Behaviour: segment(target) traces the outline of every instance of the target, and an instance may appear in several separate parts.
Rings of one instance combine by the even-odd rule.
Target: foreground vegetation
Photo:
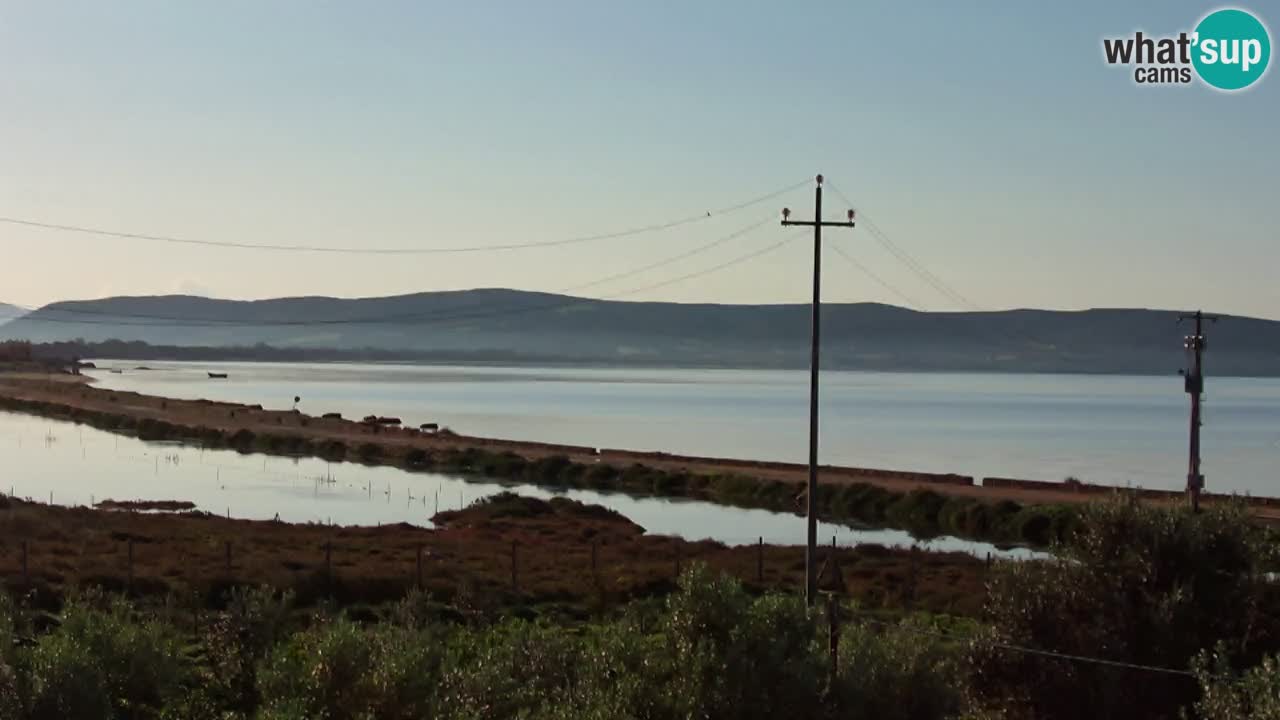
[[[0,718],[256,718],[260,719],[481,718],[875,718],[889,720],[973,719],[1275,718],[1280,611],[1276,589],[1260,571],[1274,552],[1240,507],[1218,507],[1199,515],[1120,500],[1090,506],[1059,548],[1060,560],[999,564],[994,571],[980,620],[924,613],[891,619],[845,601],[833,666],[827,614],[813,614],[793,595],[752,592],[738,581],[700,564],[687,568],[674,592],[568,622],[522,619],[507,609],[457,600],[447,606],[417,590],[372,612],[353,613],[324,605],[301,608],[290,594],[268,589],[232,588],[220,612],[193,628],[171,604],[141,606],[95,592],[78,592],[51,615],[16,601],[0,601]]]
[[[530,483],[550,488],[578,488],[656,496],[700,499],[728,505],[792,512],[800,508],[804,484],[734,472],[701,473],[665,469],[638,463],[620,466],[605,462],[580,462],[560,453],[529,458],[512,451],[464,445],[461,441],[437,448],[413,447],[396,430],[365,429],[369,434],[358,443],[307,438],[298,430],[325,421],[289,413],[267,413],[258,408],[228,405],[224,411],[229,422],[256,412],[274,417],[280,430],[268,432],[242,428],[230,431],[208,426],[194,426],[126,413],[88,409],[56,402],[21,399],[0,395],[0,408],[90,425],[106,431],[132,434],[144,440],[193,442],[205,447],[293,456],[315,456],[330,460],[392,465],[414,472],[440,472]],[[1002,544],[1046,547],[1068,532],[1078,513],[1077,506],[1048,504],[1026,505],[1010,500],[993,502],[926,489],[896,491],[864,482],[824,483],[817,498],[819,511],[826,521],[906,529],[921,538],[947,535]],[[81,393],[101,393],[114,401],[114,393],[80,388]]]

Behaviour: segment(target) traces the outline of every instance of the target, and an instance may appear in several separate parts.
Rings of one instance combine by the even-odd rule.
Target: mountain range
[[[1,324],[21,316],[27,312],[25,309],[12,305],[0,303],[0,324]]]
[[[380,359],[502,359],[512,361],[623,365],[805,368],[809,357],[810,307],[806,304],[737,305],[607,301],[503,289],[483,289],[355,299],[307,297],[238,301],[188,296],[121,297],[53,303],[0,326],[0,339],[25,339],[37,342],[124,340],[154,345],[219,348],[218,357],[264,353],[262,346],[289,351],[289,357],[352,356],[352,351],[368,351]],[[1177,310],[1101,309],[1078,311],[1022,310],[983,312],[921,312],[877,303],[832,303],[822,306],[823,367],[839,369],[1173,374],[1186,365],[1181,345],[1190,328],[1177,322]],[[1210,374],[1280,376],[1280,321],[1226,315],[1210,329],[1206,368]]]

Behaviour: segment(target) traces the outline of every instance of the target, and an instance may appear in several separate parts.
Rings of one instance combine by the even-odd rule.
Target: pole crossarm
[[[802,221],[782,220],[782,226],[816,226],[820,225],[823,227],[855,227],[855,223],[851,221]]]

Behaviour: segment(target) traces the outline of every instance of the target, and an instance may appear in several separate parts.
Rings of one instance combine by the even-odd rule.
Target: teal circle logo
[[[1217,89],[1227,91],[1242,90],[1257,82],[1265,73],[1269,63],[1271,46],[1270,36],[1264,24],[1249,12],[1237,9],[1221,9],[1209,14],[1197,25],[1193,42],[1192,61],[1196,71],[1204,82]]]

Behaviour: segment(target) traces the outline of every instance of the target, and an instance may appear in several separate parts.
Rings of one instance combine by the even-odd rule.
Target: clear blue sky
[[[693,3],[550,0],[546,2],[77,2],[0,0],[0,215],[137,232],[256,243],[425,247],[548,240],[662,221],[737,202],[823,172],[849,194],[892,239],[975,303],[987,307],[1193,307],[1280,318],[1280,194],[1278,187],[1280,79],[1274,70],[1253,90],[1232,96],[1194,87],[1136,87],[1128,71],[1102,63],[1101,37],[1185,30],[1215,5],[1190,2],[697,2]],[[239,298],[302,294],[373,295],[480,286],[555,290],[643,265],[712,239],[778,209],[783,200],[671,232],[553,250],[408,258],[280,255],[130,242],[0,225],[0,300],[33,305],[57,299],[180,291]],[[687,301],[776,302],[806,299],[808,248],[802,241],[752,263],[636,297]],[[860,230],[829,236],[927,309],[955,309]],[[771,227],[680,264],[591,290],[602,296],[715,264],[784,236]],[[897,301],[836,257],[829,258],[827,299]],[[784,199],[803,216],[811,212],[807,188]],[[1280,7],[1250,6],[1276,27]],[[829,195],[832,216],[844,208]]]

